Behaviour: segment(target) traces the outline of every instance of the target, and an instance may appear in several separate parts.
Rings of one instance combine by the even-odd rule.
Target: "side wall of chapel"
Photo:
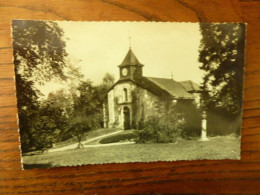
[[[135,114],[133,117],[133,124],[134,128],[139,129],[139,123],[146,120],[150,117],[152,116],[156,116],[160,117],[161,113],[166,113],[169,102],[160,98],[156,95],[147,90],[140,87],[137,87],[133,93],[133,101],[132,108],[133,106],[133,111]]]

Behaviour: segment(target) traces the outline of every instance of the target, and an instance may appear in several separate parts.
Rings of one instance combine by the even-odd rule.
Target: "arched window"
[[[123,89],[124,93],[124,101],[128,101],[128,93],[126,88]]]

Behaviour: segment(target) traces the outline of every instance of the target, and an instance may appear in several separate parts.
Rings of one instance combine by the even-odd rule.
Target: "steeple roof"
[[[140,63],[133,52],[131,48],[130,48],[128,52],[123,61],[119,66],[120,67],[128,65],[131,65],[142,66],[144,65]]]

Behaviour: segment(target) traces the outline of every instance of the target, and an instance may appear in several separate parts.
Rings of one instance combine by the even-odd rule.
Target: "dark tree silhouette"
[[[32,123],[37,117],[37,111],[39,107],[38,97],[40,93],[35,87],[35,83],[41,84],[54,78],[64,79],[65,81],[66,77],[62,70],[66,66],[65,59],[67,55],[65,48],[65,44],[63,32],[57,23],[48,21],[18,20],[13,20],[12,24],[13,34],[13,49],[16,78],[17,96],[17,100],[19,115],[20,130],[22,143],[22,147],[23,151],[27,151],[32,147],[37,136],[35,136],[36,131]]]
[[[241,114],[243,93],[243,83],[244,61],[245,35],[245,24],[237,23],[200,23],[200,29],[202,37],[199,51],[200,51],[199,60],[202,64],[201,68],[205,73],[203,84],[203,88],[212,90],[209,96],[205,97],[204,101],[208,110],[215,113],[212,115],[221,115],[227,120],[237,120]]]

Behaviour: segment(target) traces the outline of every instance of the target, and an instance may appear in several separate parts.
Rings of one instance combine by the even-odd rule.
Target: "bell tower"
[[[143,75],[142,69],[144,65],[139,62],[132,50],[131,47],[130,47],[128,52],[125,57],[123,61],[118,67],[119,67],[120,75],[120,80],[134,80],[142,77]]]

